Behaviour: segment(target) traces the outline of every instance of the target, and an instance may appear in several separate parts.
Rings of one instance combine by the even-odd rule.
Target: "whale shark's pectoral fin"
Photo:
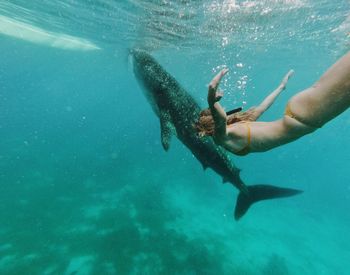
[[[174,128],[171,122],[170,115],[167,111],[161,111],[159,115],[160,115],[161,136],[161,139],[162,145],[165,151],[168,151],[170,144],[172,133],[173,135]]]

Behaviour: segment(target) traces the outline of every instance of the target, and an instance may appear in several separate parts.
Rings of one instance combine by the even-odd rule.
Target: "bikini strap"
[[[295,119],[295,116],[290,107],[290,103],[288,101],[285,111],[285,115]]]

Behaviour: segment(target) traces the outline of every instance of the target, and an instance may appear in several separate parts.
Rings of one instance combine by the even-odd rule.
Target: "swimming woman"
[[[209,135],[213,136],[215,142],[236,155],[245,155],[251,152],[263,152],[279,146],[293,141],[305,135],[313,132],[349,108],[350,104],[350,52],[348,52],[326,71],[316,83],[310,87],[300,92],[294,96],[288,101],[283,118],[270,122],[259,122],[255,121],[273,102],[276,98],[285,88],[287,81],[293,72],[291,71],[287,74],[278,88],[273,92],[257,107],[252,108],[245,112],[240,112],[228,115],[221,106],[219,102],[223,95],[218,89],[221,78],[228,72],[228,69],[221,70],[213,79],[209,84],[207,101],[208,99],[209,110],[202,112],[196,127],[200,135]]]

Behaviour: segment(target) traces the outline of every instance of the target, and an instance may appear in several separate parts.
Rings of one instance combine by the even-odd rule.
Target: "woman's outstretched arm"
[[[285,90],[287,83],[291,76],[293,75],[294,71],[292,70],[290,70],[284,77],[278,87],[271,93],[267,96],[259,106],[255,107],[256,117],[257,120],[273,103],[282,91]]]
[[[226,127],[227,117],[226,113],[222,107],[219,102],[223,95],[221,92],[218,92],[218,87],[220,82],[222,78],[228,71],[228,69],[224,68],[226,69],[221,70],[212,80],[209,85],[208,90],[208,96],[207,98],[208,104],[212,114],[215,126],[214,128],[215,130],[215,137],[217,138],[221,138],[225,136],[226,136]]]

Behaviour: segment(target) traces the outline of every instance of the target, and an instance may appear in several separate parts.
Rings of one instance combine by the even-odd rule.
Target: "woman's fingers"
[[[223,77],[229,70],[228,68],[227,68],[225,68],[221,70],[220,73]]]
[[[209,91],[210,89],[216,91],[216,89],[217,89],[220,82],[222,78],[229,70],[228,68],[225,68],[221,70],[212,80],[209,85]]]
[[[282,85],[284,85],[284,87],[287,83],[290,77],[294,74],[294,70],[290,70],[284,77],[282,81]]]
[[[294,74],[294,70],[292,68],[287,74],[286,76],[288,79]]]
[[[223,93],[221,91],[217,91],[218,87],[222,77],[229,71],[227,68],[224,68],[213,78],[209,85],[208,90],[208,101],[209,105],[211,105],[218,101],[223,97]]]
[[[291,70],[285,75],[284,80],[287,81],[288,81],[290,77],[294,74],[294,70]]]

